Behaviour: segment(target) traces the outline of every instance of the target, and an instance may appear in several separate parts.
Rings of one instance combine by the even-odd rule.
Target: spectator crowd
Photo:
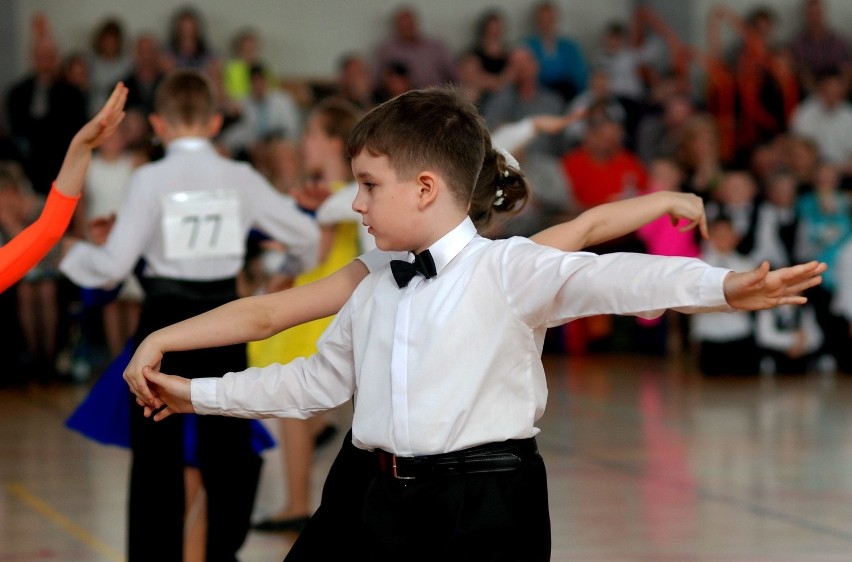
[[[512,151],[530,181],[535,197],[519,215],[499,226],[494,236],[529,235],[599,204],[659,190],[692,192],[703,197],[712,234],[708,241],[655,224],[592,251],[631,251],[700,257],[710,263],[744,271],[767,259],[773,268],[816,259],[830,265],[822,285],[809,291],[807,306],[754,313],[737,312],[625,322],[607,317],[583,319],[555,332],[548,345],[572,351],[627,349],[669,353],[677,348],[694,350],[702,374],[852,371],[849,348],[852,299],[852,104],[850,100],[852,53],[848,37],[832,27],[828,0],[801,0],[798,28],[789,38],[778,35],[778,15],[769,4],[742,14],[720,2],[707,13],[707,45],[690,44],[667,23],[664,16],[644,7],[602,28],[594,48],[585,50],[561,29],[562,7],[547,1],[530,4],[531,27],[520,41],[509,41],[507,14],[498,8],[486,10],[471,26],[469,45],[457,53],[437,34],[422,29],[417,8],[401,5],[393,14],[387,34],[368,52],[343,52],[332,80],[297,84],[279,75],[263,50],[263,37],[249,26],[238,31],[227,48],[210,42],[203,11],[193,7],[176,8],[165,39],[147,32],[128,38],[124,21],[112,18],[96,23],[88,50],[70,53],[58,45],[47,13],[35,16],[30,33],[30,68],[4,93],[0,149],[0,238],[4,243],[38,215],[72,135],[96,112],[118,80],[128,86],[127,115],[119,132],[96,153],[71,236],[102,242],[120,205],[123,185],[136,165],[163,157],[148,120],[157,86],[172,68],[195,68],[207,74],[216,91],[224,121],[215,145],[222,154],[252,164],[278,190],[294,197],[310,212],[331,191],[322,188],[346,177],[327,177],[303,155],[309,115],[330,99],[362,113],[406,90],[453,83],[471,97],[493,134],[508,125],[581,111],[583,117],[563,127],[538,132]],[[58,273],[59,248],[0,298],[5,324],[21,327],[3,344],[16,362],[3,384],[37,375],[45,380],[85,380],[119,352],[133,332],[144,291],[130,278],[113,292],[83,290]],[[250,243],[242,283],[243,295],[276,290],[293,284],[281,254],[259,231]],[[722,41],[723,34],[733,32],[734,45]]]

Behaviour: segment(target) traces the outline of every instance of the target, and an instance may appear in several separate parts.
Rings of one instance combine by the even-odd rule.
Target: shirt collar
[[[210,148],[212,149],[212,144],[209,139],[202,137],[180,137],[182,138],[175,139],[168,143],[166,150],[167,153],[176,152],[181,152],[198,151]]]
[[[436,266],[436,272],[439,274],[462,250],[474,237],[477,233],[476,228],[470,218],[466,217],[459,225],[433,244],[429,249]]]

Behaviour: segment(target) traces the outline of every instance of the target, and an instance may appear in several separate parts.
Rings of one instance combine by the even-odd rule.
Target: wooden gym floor
[[[553,561],[705,562],[851,561],[852,555],[852,376],[829,374],[776,377],[704,378],[697,374],[688,355],[663,358],[624,355],[546,356],[550,394],[538,441],[548,467],[553,529]],[[126,482],[129,456],[126,450],[98,445],[63,427],[64,420],[86,393],[86,385],[34,385],[0,388],[0,562],[37,561],[64,562],[90,561],[119,562],[123,560]],[[278,562],[284,557],[293,540],[293,535],[252,532],[240,555],[244,562]],[[273,510],[283,498],[278,451],[269,454],[258,510]],[[331,415],[340,428],[336,440],[317,452],[314,483],[315,499],[349,421],[343,408]]]

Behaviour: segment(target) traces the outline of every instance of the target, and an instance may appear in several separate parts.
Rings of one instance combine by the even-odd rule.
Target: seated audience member
[[[793,134],[789,136],[787,145],[788,151],[787,161],[790,173],[794,176],[797,186],[797,196],[813,190],[815,175],[820,163],[819,149],[814,141],[811,138]]]
[[[376,104],[381,103],[408,91],[412,88],[412,83],[410,69],[406,64],[397,61],[393,61],[384,65],[381,71],[380,79],[377,87],[374,93],[374,101]]]
[[[375,104],[374,93],[370,63],[366,57],[354,52],[343,54],[338,63],[338,73],[335,91],[335,95],[352,103],[362,110],[369,110]]]
[[[374,52],[373,59],[375,67],[374,87],[380,87],[383,70],[391,63],[399,63],[408,68],[410,73],[411,87],[419,89],[430,86],[439,86],[455,80],[455,65],[452,51],[442,40],[425,35],[421,30],[418,14],[411,5],[398,7],[392,17],[392,26],[390,35],[378,44]]]
[[[690,332],[692,340],[697,346],[699,371],[705,376],[758,374],[758,364],[754,334],[754,322],[753,313],[742,311],[714,312],[690,316]],[[699,258],[711,265],[736,269],[744,268],[751,269],[755,264],[747,257],[736,251],[740,239],[730,219],[724,216],[718,216],[708,220],[709,240],[704,242]]]
[[[52,381],[57,375],[56,366],[59,333],[60,307],[58,299],[59,273],[57,268],[61,250],[57,244],[44,257],[21,278],[14,287],[17,299],[17,315],[24,346],[18,350],[22,366],[30,373],[36,373],[40,380],[46,382]],[[21,167],[15,162],[3,162],[0,166],[0,231],[5,240],[11,239],[36,221],[41,214],[47,197],[34,192]]]
[[[90,80],[89,115],[95,115],[105,103],[116,84],[120,81],[130,72],[133,62],[126,51],[124,26],[120,20],[113,18],[108,18],[98,25],[93,37],[91,51],[88,61]]]
[[[626,146],[633,146],[629,120],[628,108],[620,97],[612,91],[610,74],[602,68],[597,68],[592,71],[589,83],[589,88],[575,96],[568,105],[567,112],[583,111],[587,112],[587,117],[577,121],[568,127],[565,132],[570,147],[574,148],[581,143],[587,127],[587,121],[597,113],[603,110],[607,117],[620,123],[626,132]],[[595,111],[590,110],[595,107]]]
[[[173,13],[170,25],[168,41],[164,53],[164,63],[168,70],[179,68],[188,68],[206,72],[214,82],[214,86],[221,87],[221,77],[218,56],[213,49],[208,38],[203,16],[201,12],[192,7],[187,6],[178,9]]]
[[[252,28],[244,28],[236,33],[231,43],[231,55],[225,63],[223,69],[223,82],[225,97],[229,102],[238,104],[250,96],[253,88],[252,69],[256,66],[264,67],[269,88],[277,88],[277,79],[273,70],[262,58],[262,44],[258,32]]]
[[[780,172],[773,175],[767,183],[764,192],[764,196],[758,206],[755,228],[755,243],[750,255],[756,261],[769,261],[772,267],[783,267],[794,263],[794,251],[798,218],[796,207],[797,201],[797,185],[795,177],[787,172]]]
[[[476,89],[478,93],[476,101],[479,106],[486,100],[489,95],[503,87],[509,81],[509,61],[510,47],[506,35],[506,18],[504,12],[499,9],[487,9],[477,20],[473,44],[466,50],[460,54],[457,66],[457,77],[460,83]]]
[[[23,77],[14,82],[6,94],[5,103],[9,134],[23,150],[25,172],[37,194],[47,194],[59,170],[67,147],[74,134],[86,123],[88,110],[84,94],[61,78],[59,49],[52,38],[47,37],[33,44],[31,54],[32,66]]]
[[[301,133],[301,112],[298,105],[292,95],[282,89],[269,86],[268,72],[264,66],[256,65],[250,68],[251,92],[239,105],[239,115],[236,121],[229,125],[222,133],[219,142],[234,155],[251,161],[259,143],[275,137],[293,140],[298,139]]]
[[[560,13],[557,4],[551,1],[540,1],[533,8],[534,31],[523,42],[526,47],[530,49],[538,64],[538,80],[540,84],[560,94],[565,102],[569,101],[579,92],[583,91],[587,88],[588,72],[588,63],[578,43],[571,38],[560,33],[559,28]]]
[[[848,88],[838,70],[825,71],[817,78],[815,91],[799,103],[791,116],[790,129],[793,133],[812,139],[817,145],[821,159],[839,167],[842,173],[849,174],[852,170],[852,137],[849,133],[852,128],[852,104],[847,100]]]
[[[806,304],[799,306],[784,305],[770,310],[757,311],[755,319],[755,340],[760,358],[760,372],[767,374],[803,374],[819,366],[815,361],[824,338],[812,305]]]
[[[797,209],[799,220],[795,249],[795,259],[812,256],[826,263],[828,268],[823,275],[823,284],[804,293],[814,308],[825,338],[820,354],[826,358],[822,360],[837,366],[838,358],[849,345],[844,321],[834,313],[831,305],[841,272],[836,266],[839,252],[852,237],[852,194],[842,189],[837,167],[825,162],[818,167],[813,191],[802,195],[798,198]]]
[[[825,2],[821,0],[801,0],[801,23],[800,28],[789,45],[796,64],[798,80],[806,92],[812,92],[815,88],[816,77],[833,67],[839,69],[847,82],[852,74],[852,50],[847,39],[830,25]]]
[[[744,255],[750,255],[755,245],[755,236],[758,210],[761,199],[758,186],[753,176],[747,171],[735,169],[726,171],[723,176],[712,196],[706,203],[706,210],[709,221],[718,216],[726,216],[732,224],[739,238],[737,251]]]
[[[155,91],[164,77],[163,64],[159,42],[153,34],[143,33],[136,38],[132,65],[130,71],[122,80],[128,89],[127,111],[138,111],[146,118],[153,111]]]
[[[647,171],[637,156],[624,147],[624,131],[621,125],[604,114],[588,117],[588,127],[581,146],[565,154],[562,160],[563,170],[571,186],[573,199],[580,209],[587,209],[596,205],[637,195],[646,191],[647,183]]]
[[[686,174],[685,191],[698,194],[707,202],[712,196],[724,176],[725,162],[720,151],[719,130],[717,123],[709,114],[698,113],[688,119],[683,128],[683,132],[676,150],[676,157]]]
[[[515,122],[527,117],[544,114],[557,115],[566,113],[566,105],[562,98],[553,90],[541,85],[538,80],[539,65],[532,51],[525,47],[517,47],[512,50],[509,60],[509,74],[512,80],[490,96],[482,108],[482,112],[489,130],[493,131],[502,125]],[[524,154],[542,153],[557,157],[562,155],[566,147],[564,134],[547,134],[538,136],[524,148]]]
[[[669,217],[661,217],[640,227],[636,233],[646,252],[653,255],[659,255],[689,257],[698,257],[700,253],[699,239],[695,230],[687,228],[687,222],[683,221],[674,224]],[[668,311],[662,316],[650,319],[636,318],[636,337],[638,350],[663,355],[669,352],[669,329],[674,328],[680,332],[680,338],[676,342],[682,350],[688,348],[688,317]],[[664,192],[682,193],[684,172],[672,158],[654,158],[648,167],[649,180],[648,189],[649,193]],[[699,234],[706,228],[706,224],[700,224]]]

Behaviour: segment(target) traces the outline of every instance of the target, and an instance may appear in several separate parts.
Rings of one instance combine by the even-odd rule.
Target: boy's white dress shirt
[[[294,199],[278,192],[249,164],[222,157],[206,138],[182,138],[169,143],[165,157],[137,168],[130,180],[116,222],[106,243],[102,247],[83,242],[74,245],[60,264],[60,270],[78,285],[85,287],[106,287],[117,284],[131,273],[140,257],[145,259],[144,276],[161,277],[191,281],[206,281],[234,277],[243,267],[245,241],[252,226],[286,244],[290,253],[306,270],[316,265],[319,230],[314,220],[299,209]],[[199,195],[205,197],[203,205],[180,210],[180,200],[183,193],[188,199]],[[170,258],[166,247],[179,237],[192,247],[173,250]],[[192,248],[199,250],[206,257],[193,257]],[[213,251],[216,244],[223,244],[222,252]],[[167,226],[163,220],[170,218],[174,224]]]
[[[452,451],[481,444],[537,435],[535,424],[544,411],[547,395],[545,374],[540,358],[545,330],[578,317],[606,313],[659,315],[667,307],[691,311],[729,309],[723,294],[723,279],[730,270],[712,267],[698,260],[623,253],[600,256],[584,252],[566,253],[519,238],[492,241],[478,236],[469,218],[430,248],[438,273],[432,280],[416,276],[406,288],[397,288],[387,263],[379,267],[374,255],[363,261],[373,268],[318,342],[318,353],[310,358],[191,382],[192,403],[198,413],[253,417],[307,417],[355,398],[353,444],[364,449],[380,448],[400,455],[423,455]]]

